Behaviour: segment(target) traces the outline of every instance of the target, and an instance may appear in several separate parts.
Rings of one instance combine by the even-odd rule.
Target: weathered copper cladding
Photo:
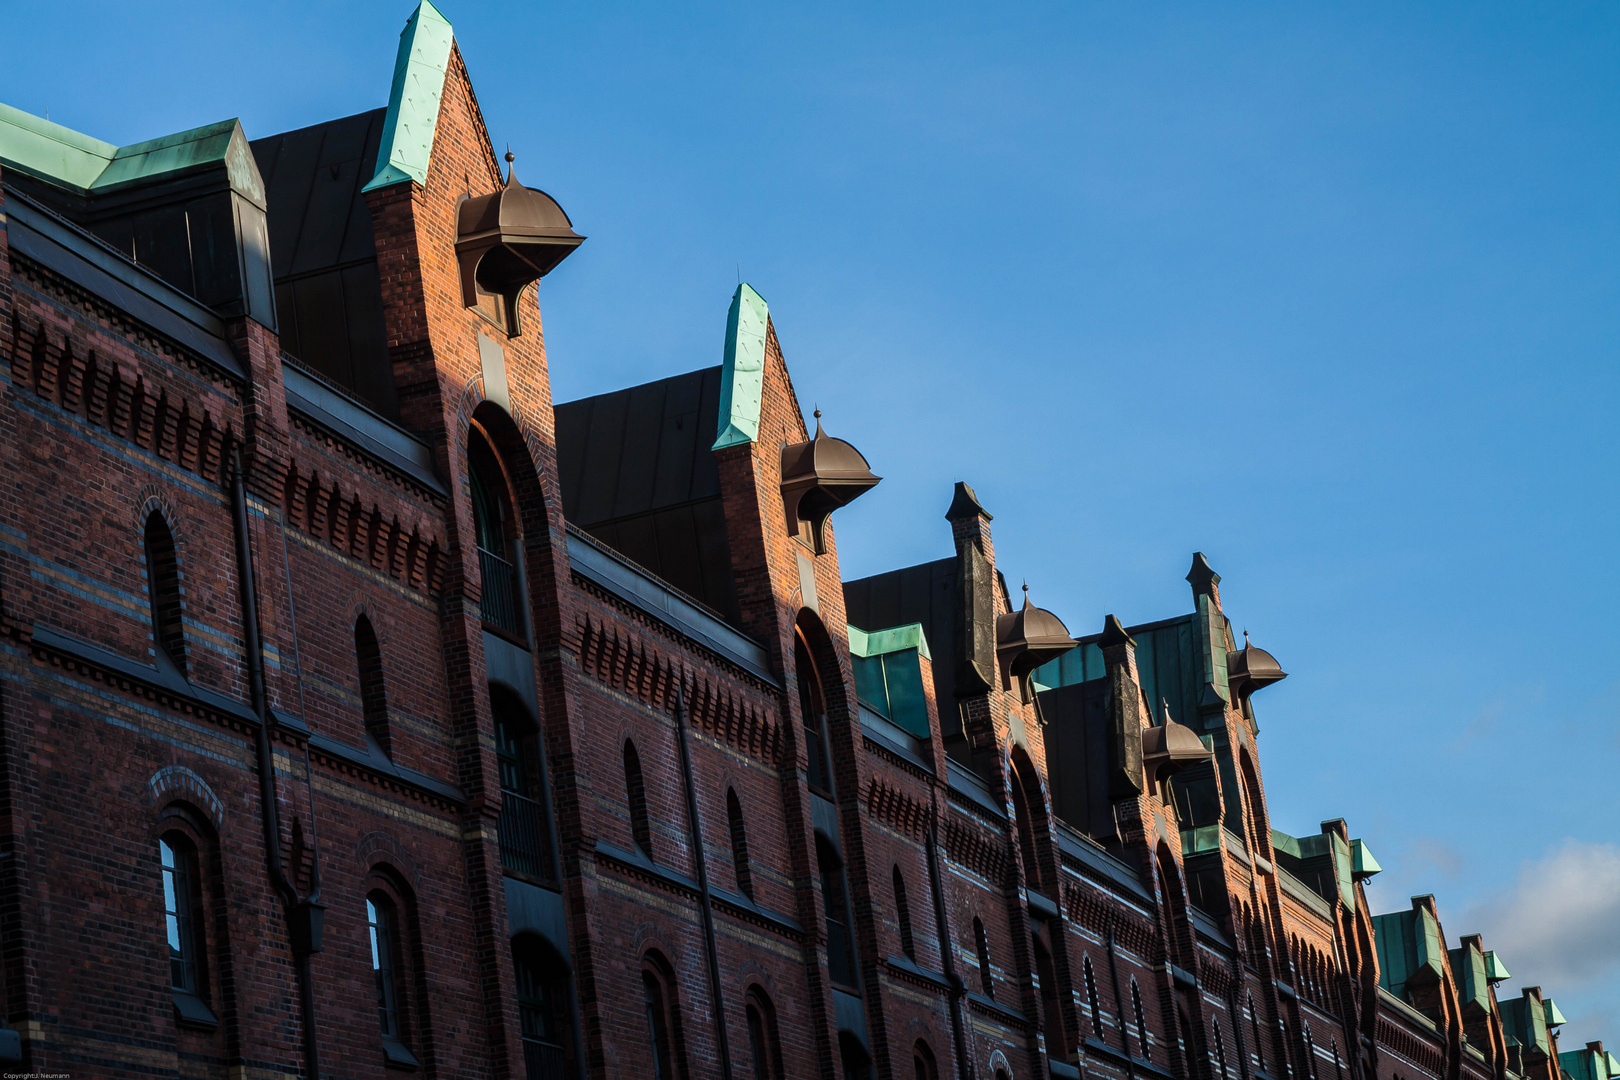
[[[997,654],[1012,678],[1018,679],[1074,648],[1077,644],[1059,618],[1047,610],[1032,606],[1025,585],[1023,606],[1019,611],[999,616],[997,620]]]
[[[512,153],[507,153],[508,173],[505,185],[494,193],[467,199],[458,208],[458,234],[455,248],[460,268],[464,305],[476,304],[478,284],[489,292],[506,296],[546,275],[586,239],[573,231],[571,221],[558,203],[543,191],[528,188],[516,179]]]
[[[1228,685],[1238,699],[1246,699],[1255,691],[1280,681],[1288,676],[1268,651],[1250,645],[1245,634],[1245,648],[1228,653],[1227,663]]]
[[[821,523],[835,510],[847,505],[879,483],[881,478],[872,473],[864,456],[847,441],[825,435],[817,409],[815,435],[810,441],[786,445],[782,451],[781,487],[789,531],[797,531],[800,521],[810,523],[820,550]]]

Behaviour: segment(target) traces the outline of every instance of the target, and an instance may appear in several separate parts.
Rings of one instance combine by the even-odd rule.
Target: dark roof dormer
[[[1143,763],[1149,785],[1157,788],[1168,777],[1181,770],[1208,760],[1213,753],[1191,728],[1172,720],[1166,702],[1163,724],[1144,728],[1142,732]]]
[[[1031,604],[1026,583],[1024,587],[1024,603],[1020,610],[999,616],[996,621],[997,656],[1011,678],[1019,679],[1077,646],[1059,617]]]
[[[502,297],[508,309],[514,307],[515,298],[523,288],[549,273],[585,239],[573,231],[570,219],[557,202],[543,191],[527,188],[515,178],[514,155],[507,152],[508,174],[504,186],[494,193],[465,199],[458,208],[456,252],[460,271],[464,307],[483,307],[483,297]],[[509,324],[515,333],[515,320]]]
[[[881,478],[872,473],[864,456],[848,442],[825,434],[820,421],[820,409],[814,412],[817,426],[814,437],[806,442],[787,445],[783,448],[781,489],[789,531],[800,536],[818,553],[825,551],[823,528],[826,519],[833,511],[847,505],[879,483]]]
[[[1268,652],[1249,644],[1246,630],[1244,649],[1228,653],[1227,664],[1228,685],[1235,696],[1244,701],[1255,691],[1278,682],[1287,677],[1274,657]]]

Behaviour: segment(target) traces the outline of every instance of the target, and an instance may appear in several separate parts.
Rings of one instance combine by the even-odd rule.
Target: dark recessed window
[[[679,1029],[673,983],[667,963],[659,956],[649,954],[644,957],[641,974],[643,987],[644,1008],[653,1066],[652,1076],[657,1080],[673,1080],[677,1072],[676,1063]]]
[[[1131,993],[1138,1038],[1140,1045],[1140,1053],[1143,1060],[1151,1062],[1151,1045],[1141,995],[1137,981],[1133,978],[1131,982]]]
[[[795,644],[795,662],[808,756],[807,781],[811,789],[828,797],[832,797],[833,785],[826,735],[826,707],[820,679],[801,635]]]
[[[161,513],[154,510],[147,517],[144,529],[144,542],[154,639],[158,662],[184,674],[187,662],[180,580],[176,548],[171,531]]]
[[[906,957],[915,961],[916,957],[910,910],[904,878],[899,868],[897,864],[893,868],[893,887],[900,940],[903,953]]]
[[[752,900],[754,894],[746,831],[739,800],[734,789],[727,788],[727,806],[736,882],[739,891]]]
[[[397,958],[397,921],[395,908],[390,900],[380,894],[373,894],[366,902],[370,950],[379,1019],[380,1033],[386,1038],[399,1039],[401,1031]]]
[[[550,947],[531,935],[521,935],[512,945],[527,1076],[535,1077],[563,1077],[569,1073],[571,1057],[570,983],[566,965]]]
[[[362,613],[356,621],[354,635],[358,666],[360,692],[365,730],[383,752],[391,756],[393,752],[390,729],[382,659],[377,635],[368,617]]]
[[[980,983],[983,994],[989,998],[994,999],[994,988],[987,937],[981,918],[975,917],[973,921],[973,929],[977,957],[979,965]]]
[[[543,793],[537,743],[538,733],[525,705],[511,692],[493,685],[490,695],[503,807],[497,825],[504,869],[517,875],[548,882],[555,879],[550,842],[550,825]]]
[[[754,1080],[780,1080],[784,1075],[782,1055],[774,1006],[763,990],[756,986],[748,991],[745,1003],[745,1017],[748,1029],[752,1070],[748,1075]]]
[[[201,940],[196,919],[198,874],[196,850],[179,834],[171,834],[159,841],[164,894],[166,930],[170,956],[171,984],[174,990],[197,995],[201,990],[200,967]]]
[[[852,930],[847,914],[848,908],[846,899],[842,861],[831,843],[818,833],[816,840],[818,860],[826,917],[829,975],[834,984],[849,988],[858,987]]]
[[[633,838],[636,845],[649,860],[654,857],[652,833],[645,785],[639,758],[633,741],[627,740],[624,745],[623,756],[628,805]]]
[[[1103,1022],[1093,965],[1088,955],[1083,958],[1083,975],[1093,1030],[1093,1036],[1101,1042],[1106,1043],[1106,1031]]]

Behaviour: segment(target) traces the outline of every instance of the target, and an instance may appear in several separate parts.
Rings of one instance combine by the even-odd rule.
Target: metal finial
[[[1249,633],[1246,628],[1243,631],[1245,642],[1245,648],[1249,647]]]
[[[510,165],[515,160],[515,156],[511,150],[510,145],[508,143],[505,155],[505,161]]]
[[[822,413],[818,405],[814,410],[813,414],[814,418],[818,420],[822,417]]]

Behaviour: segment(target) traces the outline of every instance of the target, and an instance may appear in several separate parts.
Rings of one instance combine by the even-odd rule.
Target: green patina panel
[[[390,96],[377,158],[378,170],[363,190],[367,191],[410,180],[425,184],[454,34],[450,22],[427,0],[422,0],[401,33]]]
[[[1490,1009],[1489,987],[1484,956],[1477,947],[1469,946],[1449,951],[1453,972],[1456,979],[1458,996],[1465,1018],[1472,1020],[1482,1019],[1489,1015]]]
[[[757,439],[761,407],[766,339],[769,315],[767,304],[749,284],[743,283],[736,289],[728,315],[718,419],[718,435],[711,449],[716,450],[750,443]]]
[[[920,657],[930,657],[926,637],[920,624],[910,624],[871,633],[849,626],[848,632],[858,696],[882,716],[918,738],[931,738],[920,663]]]
[[[1330,840],[1336,881],[1340,900],[1351,911],[1356,910],[1356,897],[1354,886],[1352,847],[1336,834],[1325,832],[1324,837]]]
[[[1373,920],[1380,972],[1380,983],[1393,994],[1405,1000],[1410,1000],[1409,987],[1431,985],[1443,977],[1443,947],[1437,921],[1429,911],[1418,909],[1375,916]]]

